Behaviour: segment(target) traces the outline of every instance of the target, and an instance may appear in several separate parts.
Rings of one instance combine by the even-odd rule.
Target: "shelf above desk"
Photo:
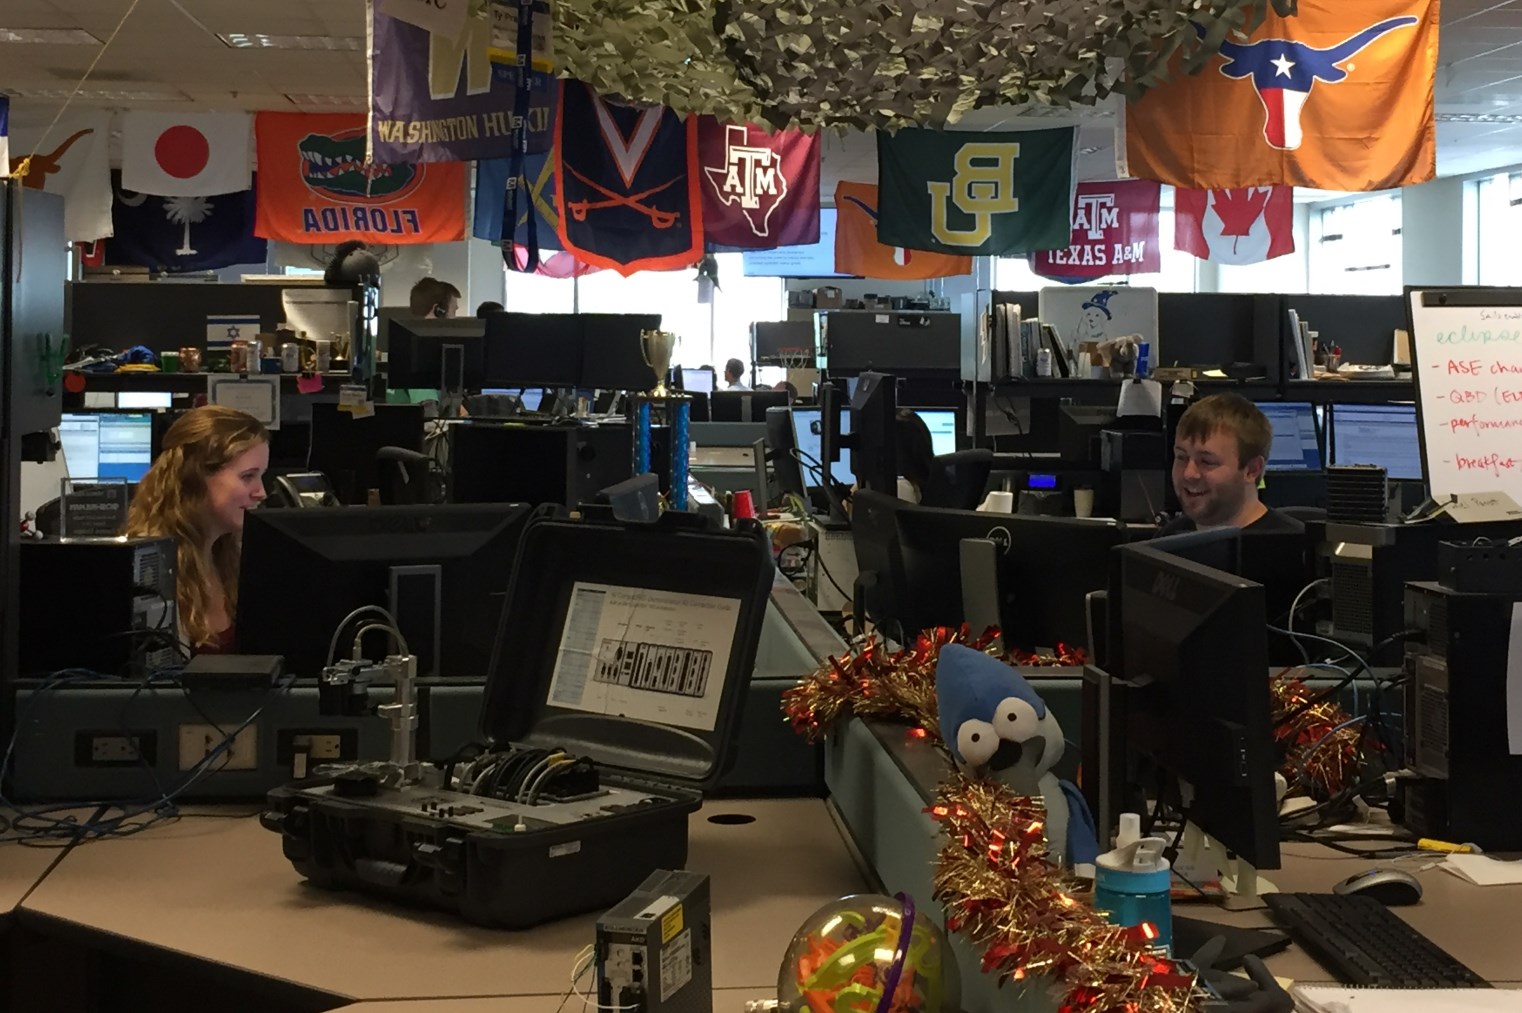
[[[201,394],[206,392],[208,372],[188,373],[138,372],[97,373],[71,370],[65,372],[65,379],[76,376],[85,378],[84,392],[112,392],[167,391],[177,394]],[[343,383],[350,382],[350,373],[323,373],[324,392],[336,392]],[[294,395],[299,374],[280,374],[282,394]]]

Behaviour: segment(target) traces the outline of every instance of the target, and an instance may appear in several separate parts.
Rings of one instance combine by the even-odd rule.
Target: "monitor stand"
[[[1231,855],[1221,843],[1192,824],[1186,824],[1181,849],[1174,863],[1181,875],[1196,883],[1218,881],[1225,892],[1220,904],[1227,910],[1252,910],[1266,907],[1262,895],[1279,891],[1273,883],[1260,877],[1257,869],[1245,860]]]

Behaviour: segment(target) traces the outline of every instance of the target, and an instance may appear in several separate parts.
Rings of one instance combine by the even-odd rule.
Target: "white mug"
[[[1073,492],[1074,512],[1076,517],[1084,518],[1093,517],[1094,501],[1094,490],[1085,488],[1075,488]]]

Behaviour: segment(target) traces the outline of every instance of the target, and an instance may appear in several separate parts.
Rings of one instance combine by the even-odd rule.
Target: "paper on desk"
[[[1512,610],[1506,667],[1506,698],[1509,751],[1512,755],[1522,755],[1522,603],[1513,603]]]
[[[1300,985],[1291,990],[1296,1009],[1305,1013],[1434,1013],[1517,1013],[1522,1010],[1522,991],[1499,989],[1411,989],[1407,990]]]
[[[1441,868],[1477,886],[1517,885],[1522,884],[1522,861],[1501,861],[1486,854],[1447,854]]]

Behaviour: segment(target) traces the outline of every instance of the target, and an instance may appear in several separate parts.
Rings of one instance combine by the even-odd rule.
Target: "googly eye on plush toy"
[[[1007,697],[996,706],[994,714],[993,727],[999,738],[1019,742],[1036,737],[1041,731],[1041,718],[1031,704],[1025,700],[1015,697]]]
[[[966,763],[975,767],[986,765],[1000,746],[1001,738],[992,723],[980,720],[968,720],[961,723],[956,730],[956,743],[957,751]]]

